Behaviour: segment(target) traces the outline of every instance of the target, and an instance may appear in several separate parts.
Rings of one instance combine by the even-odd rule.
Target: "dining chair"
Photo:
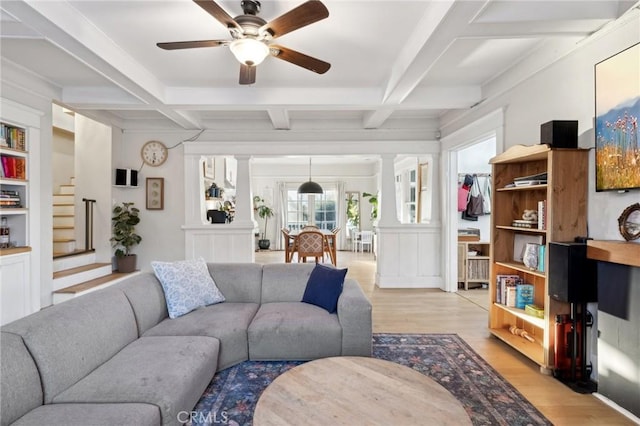
[[[301,231],[296,238],[296,245],[295,247],[298,254],[298,262],[306,262],[306,257],[314,257],[317,264],[320,258],[324,263],[324,256],[325,250],[328,246],[324,235],[317,230]]]
[[[286,228],[282,228],[281,232],[283,236],[284,241],[285,255],[285,262],[290,263],[292,259],[293,255],[295,251],[295,241],[296,237],[290,234],[290,231]]]
[[[351,232],[351,237],[352,251],[354,252],[358,251],[358,244],[360,240],[360,231],[353,229]]]
[[[319,227],[316,225],[315,225],[308,224],[304,226],[301,231],[310,230],[319,230]]]
[[[358,251],[362,251],[363,252],[365,251],[365,247],[368,246],[368,250],[366,250],[372,252],[373,244],[373,231],[369,231],[365,230],[360,232],[360,238],[356,241],[358,246]]]

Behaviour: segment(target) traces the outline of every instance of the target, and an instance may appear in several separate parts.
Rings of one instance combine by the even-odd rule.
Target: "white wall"
[[[183,149],[180,141],[193,136],[193,132],[143,133],[130,133],[124,132],[120,140],[114,143],[112,168],[128,168],[138,170],[138,188],[113,188],[113,203],[134,202],[136,207],[140,209],[140,222],[135,231],[142,237],[142,242],[131,250],[138,255],[137,269],[151,271],[150,262],[154,260],[169,261],[184,259],[184,232],[181,228],[185,221],[184,194],[184,166]],[[141,146],[149,140],[159,140],[170,148],[167,161],[159,167],[143,166],[140,154]],[[150,177],[164,177],[164,210],[146,210],[146,179]]]
[[[54,127],[52,142],[52,157],[51,157],[53,176],[53,187],[55,193],[59,193],[61,185],[66,185],[70,184],[71,179],[74,175],[74,158],[75,144],[73,134],[63,131],[58,130]]]
[[[76,147],[75,152],[75,189],[76,247],[84,247],[85,227],[85,204],[81,201],[84,198],[97,200],[93,208],[94,233],[93,244],[96,251],[96,259],[109,259],[111,251],[111,246],[109,240],[111,236],[111,152],[112,128],[76,113],[75,122]]]
[[[65,113],[62,107],[56,104],[52,104],[52,111],[53,128],[52,137],[52,151],[51,162],[53,174],[53,187],[55,193],[59,193],[59,189],[60,185],[67,185],[74,176],[74,161],[75,139],[74,135],[75,131],[75,122],[74,115]]]

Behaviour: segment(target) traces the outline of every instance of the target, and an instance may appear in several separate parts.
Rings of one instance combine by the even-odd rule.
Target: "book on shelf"
[[[540,200],[542,201],[538,201],[537,208],[538,217],[537,224],[537,228],[541,230],[546,230],[547,226],[547,201],[545,200]]]
[[[545,272],[545,261],[546,247],[544,244],[540,244],[538,248],[538,265],[537,270],[540,272]]]
[[[517,219],[512,221],[512,226],[515,227],[525,228],[532,229],[537,227],[538,225],[538,221],[530,220]]]
[[[531,284],[523,284],[525,283],[516,285],[516,298],[515,307],[520,309],[524,309],[527,304],[533,304],[534,300],[534,286]]]
[[[509,306],[507,302],[509,300],[509,296],[513,298],[512,306],[515,307],[515,301],[516,293],[515,295],[516,286],[523,283],[522,278],[518,275],[502,274],[496,275],[496,302],[505,305]],[[512,291],[510,289],[511,287],[513,290],[513,296],[508,295],[507,293]]]
[[[546,182],[548,178],[548,173],[546,172],[542,172],[536,174],[518,177],[513,178],[514,182],[533,181],[542,181]]]
[[[21,128],[10,126],[0,122],[0,145],[5,147],[22,151],[25,151],[25,130]]]
[[[2,174],[4,178],[17,179],[26,179],[26,160],[23,158],[14,157],[10,156],[1,156]]]
[[[508,307],[516,307],[516,300],[517,286],[511,286],[511,285],[505,287],[505,294],[504,304]]]
[[[22,206],[20,195],[18,191],[10,190],[0,190],[0,207],[5,208],[21,208]]]
[[[538,318],[544,318],[544,308],[538,306],[533,304],[528,304],[526,305],[525,306],[525,313],[534,316]]]

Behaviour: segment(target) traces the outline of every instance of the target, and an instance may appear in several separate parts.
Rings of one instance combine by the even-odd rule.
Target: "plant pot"
[[[261,239],[258,241],[258,245],[260,249],[264,250],[268,250],[270,246],[270,240],[266,239]]]
[[[116,264],[118,272],[125,273],[135,272],[136,268],[137,255],[131,254],[126,256],[120,257],[116,257]]]

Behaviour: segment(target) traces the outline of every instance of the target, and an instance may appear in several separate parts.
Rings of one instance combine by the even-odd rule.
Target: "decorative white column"
[[[396,205],[395,170],[394,164],[395,154],[385,154],[381,156],[379,218],[376,230],[377,257],[376,286],[383,288],[442,288],[441,264],[440,227],[430,224],[401,224],[397,217]]]
[[[236,193],[236,200],[234,222],[232,222],[238,226],[251,226],[252,228],[256,226],[253,216],[253,207],[251,189],[250,155],[236,155],[237,164]]]
[[[397,218],[396,207],[395,171],[394,166],[395,154],[383,154],[381,158],[380,189],[378,216],[378,227],[391,226],[395,226],[400,224]]]

